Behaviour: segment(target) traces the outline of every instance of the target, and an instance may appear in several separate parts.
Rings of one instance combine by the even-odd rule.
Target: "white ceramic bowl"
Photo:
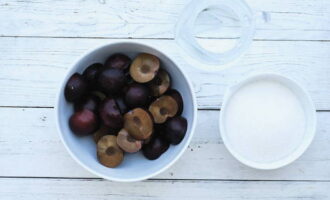
[[[160,51],[152,47],[141,43],[131,42],[118,42],[105,45],[97,48],[85,54],[70,68],[65,77],[58,92],[56,108],[56,117],[58,130],[62,141],[64,145],[72,157],[83,167],[96,175],[109,180],[125,182],[137,181],[147,179],[161,173],[175,163],[184,152],[190,142],[194,132],[196,121],[197,107],[193,89],[187,77],[177,64],[171,58]],[[184,108],[182,116],[186,118],[188,122],[188,126],[186,134],[182,142],[177,145],[171,145],[169,149],[157,159],[153,161],[147,160],[140,152],[132,154],[125,154],[124,161],[116,168],[107,168],[99,163],[96,156],[96,145],[91,136],[83,137],[77,137],[70,129],[68,125],[68,120],[73,112],[73,106],[65,100],[63,91],[68,78],[75,72],[81,72],[92,63],[99,62],[103,63],[110,54],[119,52],[124,53],[132,58],[139,53],[146,52],[157,56],[161,62],[161,67],[167,70],[171,77],[172,83],[172,87],[178,90],[182,95],[184,103]]]
[[[311,143],[314,137],[316,130],[316,111],[313,103],[310,97],[306,91],[296,82],[288,78],[278,74],[274,73],[262,73],[260,74],[256,74],[244,79],[233,85],[229,87],[225,94],[220,115],[220,119],[219,123],[221,135],[223,141],[226,147],[229,151],[237,160],[246,165],[258,169],[274,169],[282,167],[291,163],[302,155]],[[232,96],[242,87],[254,81],[258,81],[259,80],[270,80],[278,82],[290,89],[299,99],[304,111],[306,120],[305,125],[305,132],[302,139],[299,143],[298,147],[296,147],[294,151],[281,159],[271,162],[257,162],[249,159],[243,156],[233,147],[226,131],[225,119],[228,105],[231,100]]]

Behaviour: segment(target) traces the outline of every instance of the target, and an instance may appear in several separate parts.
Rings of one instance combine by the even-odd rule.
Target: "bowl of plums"
[[[73,158],[83,167],[96,175],[109,180],[125,182],[140,181],[154,176],[162,172],[172,165],[184,152],[192,138],[196,121],[197,107],[193,89],[187,77],[173,59],[161,51],[151,46],[134,42],[118,42],[105,45],[97,48],[80,57],[69,70],[61,85],[58,96],[56,108],[57,126],[64,145]]]

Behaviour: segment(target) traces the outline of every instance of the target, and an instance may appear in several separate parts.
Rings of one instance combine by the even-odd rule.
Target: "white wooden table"
[[[181,59],[173,41],[173,28],[183,7],[189,0],[21,0],[0,0],[0,199],[48,199],[153,199],[282,199],[330,199],[330,0],[248,0],[249,5],[257,12],[257,32],[252,46],[245,56],[232,68],[216,73],[203,72],[191,67]],[[145,41],[158,46],[169,53],[174,54],[194,84],[199,106],[199,118],[196,132],[192,142],[180,160],[167,171],[150,180],[134,183],[116,183],[103,180],[89,173],[73,161],[62,145],[55,128],[53,107],[58,84],[73,61],[87,50],[105,43],[127,38]],[[299,81],[310,93],[317,107],[318,127],[315,139],[304,155],[292,164],[281,169],[270,171],[255,170],[242,165],[227,152],[218,133],[217,120],[222,99],[226,86],[251,72],[268,71],[282,73]],[[204,42],[214,46],[223,38],[231,37],[225,34],[210,38],[206,34]]]

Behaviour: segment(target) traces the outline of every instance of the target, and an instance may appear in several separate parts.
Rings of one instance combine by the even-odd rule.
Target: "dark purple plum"
[[[131,76],[130,75],[129,71],[127,71],[125,70],[124,72],[127,83],[128,84],[130,84],[134,82]]]
[[[131,59],[127,56],[123,54],[119,53],[117,53],[112,55],[106,60],[105,65],[106,68],[111,68],[124,70],[128,68],[131,62]]]
[[[85,79],[88,83],[89,84],[93,87],[97,86],[96,85],[97,80],[97,76],[99,72],[103,67],[104,66],[100,63],[95,63],[91,65],[84,70],[83,75]]]
[[[123,71],[118,69],[108,68],[110,69],[104,69],[99,73],[97,83],[101,90],[102,90],[109,95],[117,94],[118,93],[122,90],[126,83],[126,79],[125,75]]]
[[[69,121],[69,125],[72,131],[77,135],[82,136],[91,134],[98,129],[99,125],[98,119],[96,115],[91,111],[87,109],[84,109],[74,113],[70,118]]]
[[[165,136],[166,140],[172,144],[176,145],[180,143],[183,139],[186,133],[187,129],[187,120],[184,118],[180,116],[176,116],[176,117],[171,118],[168,120],[167,121],[164,126],[165,126]]]
[[[144,85],[136,83],[133,83],[129,85],[125,94],[125,98],[124,98],[126,103],[130,108],[143,107],[149,102],[150,98],[150,92],[148,87]]]
[[[154,124],[154,131],[153,135],[158,136],[164,138],[165,138],[165,128],[164,124]]]
[[[79,101],[74,104],[74,110],[77,111],[85,109],[91,110],[92,112],[97,113],[98,109],[98,106],[100,102],[100,99],[97,97],[93,95],[89,95],[84,97]]]
[[[142,150],[145,157],[150,160],[154,160],[160,157],[169,147],[169,143],[165,140],[160,137],[156,136],[154,136],[148,143],[143,146]]]
[[[172,97],[173,98],[174,98],[178,105],[178,110],[176,115],[178,116],[181,115],[184,107],[183,100],[181,95],[178,91],[174,89],[170,89],[170,90],[166,92],[166,94]]]
[[[124,101],[125,100],[121,97],[116,97],[115,100],[119,109],[121,113],[122,114],[126,114],[124,113],[128,112],[129,109],[128,108]]]
[[[74,102],[82,98],[86,93],[88,89],[88,85],[86,81],[83,77],[83,76],[77,73],[74,73],[69,79],[66,84],[64,92],[64,95],[67,101],[72,102]]]
[[[123,118],[119,109],[117,105],[115,100],[112,98],[106,98],[101,104],[99,107],[99,115],[104,125],[112,129],[117,130],[121,129],[123,126]]]

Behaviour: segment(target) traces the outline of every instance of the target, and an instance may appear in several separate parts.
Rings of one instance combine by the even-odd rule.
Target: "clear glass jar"
[[[178,22],[175,31],[175,39],[179,47],[181,47],[181,55],[188,63],[205,70],[221,70],[229,66],[242,55],[250,46],[253,40],[255,29],[255,22],[252,10],[249,7],[243,0],[192,0],[184,9]],[[218,44],[211,44],[208,41],[204,47],[198,38],[204,38],[206,41],[208,36],[200,37],[198,36],[199,32],[208,31],[211,29],[217,32],[217,39],[221,40],[236,40],[235,44],[230,48],[223,51],[213,51],[211,47]],[[198,23],[202,20],[203,24]],[[213,37],[212,42],[215,41]]]

